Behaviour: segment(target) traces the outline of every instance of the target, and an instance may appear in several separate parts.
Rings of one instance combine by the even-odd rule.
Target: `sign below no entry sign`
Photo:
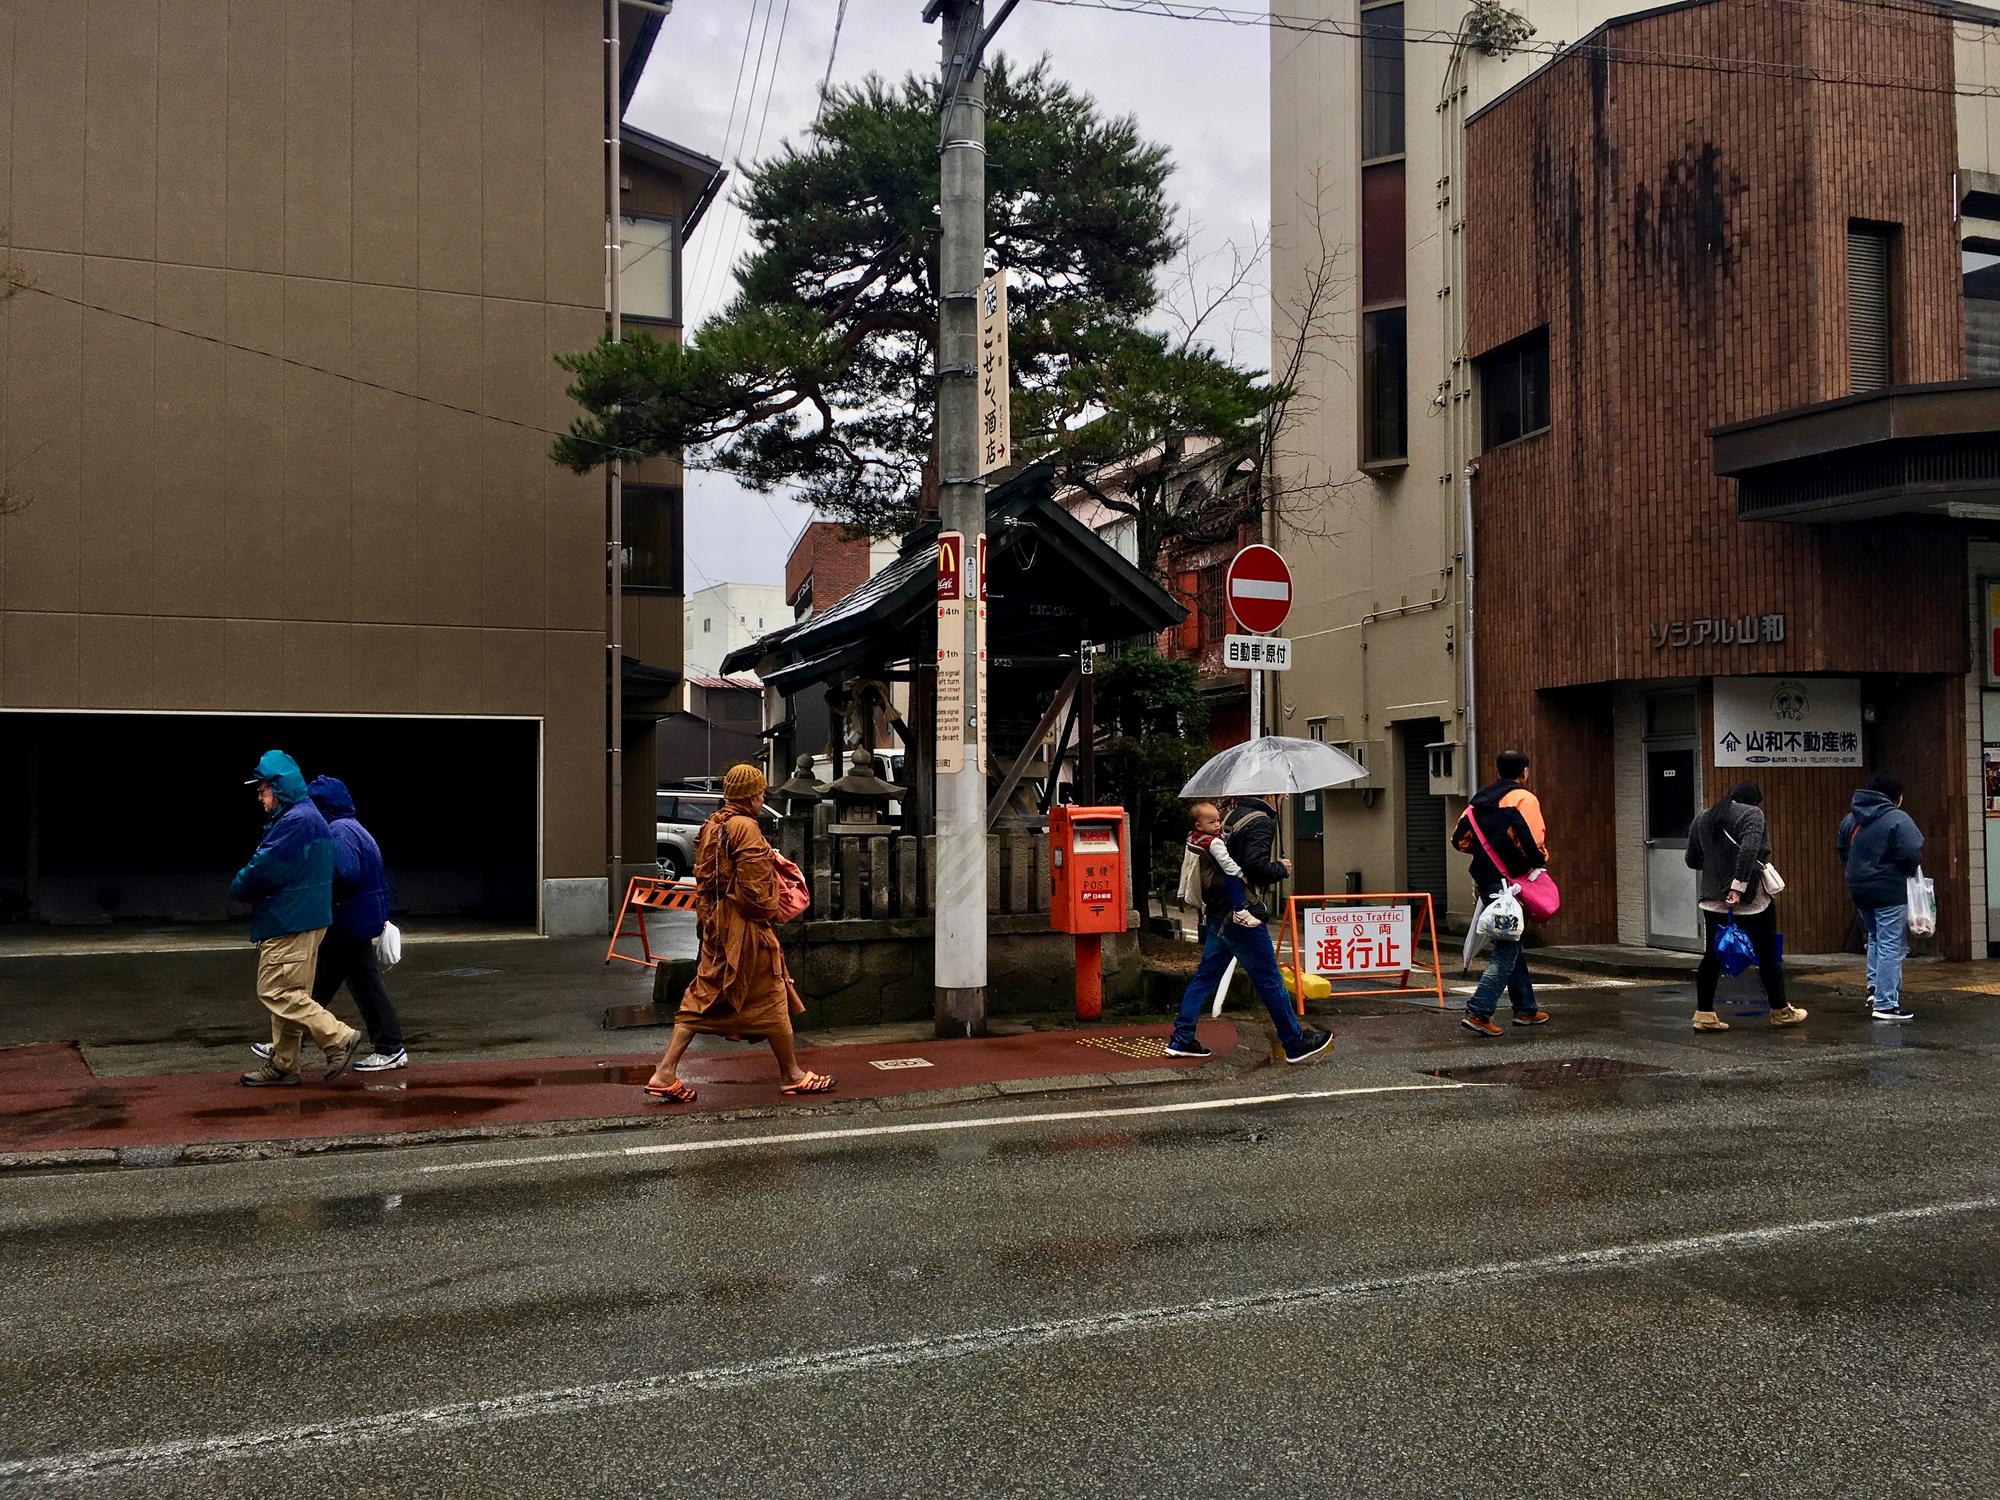
[[[1231,613],[1246,631],[1258,633],[1273,633],[1283,625],[1291,607],[1293,587],[1290,569],[1280,554],[1269,546],[1254,544],[1241,550],[1232,560],[1227,571],[1225,591]]]

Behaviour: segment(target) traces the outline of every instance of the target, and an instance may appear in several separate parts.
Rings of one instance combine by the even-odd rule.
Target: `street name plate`
[[[1292,640],[1278,637],[1228,634],[1224,636],[1225,654],[1224,667],[1233,670],[1290,670]]]
[[[917,1057],[870,1060],[870,1066],[879,1070],[897,1070],[932,1067],[933,1063],[927,1059]]]

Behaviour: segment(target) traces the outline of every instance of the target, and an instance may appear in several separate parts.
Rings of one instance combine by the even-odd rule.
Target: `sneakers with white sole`
[[[1874,1021],[1899,1024],[1908,1022],[1914,1019],[1914,1014],[1898,1004],[1894,1009],[1877,1008],[1872,1011]]]
[[[267,1062],[271,1059],[274,1053],[274,1047],[272,1043],[265,1042],[251,1044],[250,1049],[254,1055]]]
[[[363,1073],[399,1069],[406,1067],[408,1063],[407,1050],[400,1048],[388,1055],[378,1051],[355,1061],[352,1065],[354,1071]]]

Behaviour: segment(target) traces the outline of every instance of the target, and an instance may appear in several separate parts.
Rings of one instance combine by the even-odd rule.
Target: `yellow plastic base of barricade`
[[[1308,972],[1305,977],[1305,999],[1309,1001],[1330,999],[1333,993],[1331,982],[1319,974]],[[1299,992],[1295,972],[1290,966],[1280,966],[1281,979],[1287,992],[1296,997]]]

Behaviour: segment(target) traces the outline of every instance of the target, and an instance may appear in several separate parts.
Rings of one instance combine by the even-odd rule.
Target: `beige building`
[[[1324,497],[1269,519],[1270,538],[1293,561],[1297,600],[1285,632],[1295,641],[1293,670],[1277,677],[1269,730],[1350,743],[1371,767],[1366,782],[1301,800],[1296,810],[1301,890],[1431,891],[1462,917],[1472,905],[1464,859],[1444,847],[1466,794],[1491,778],[1496,744],[1481,737],[1467,687],[1478,663],[1476,556],[1467,557],[1471,494],[1483,445],[1479,391],[1465,337],[1465,122],[1570,45],[1585,42],[1605,20],[1661,6],[1561,0],[1508,0],[1534,31],[1522,50],[1488,50],[1497,8],[1449,0],[1304,0],[1287,14],[1331,23],[1330,31],[1271,30],[1273,334],[1281,344],[1296,323],[1316,272],[1331,271],[1330,333],[1306,368],[1304,410],[1280,454],[1278,487],[1318,484]],[[1975,85],[1995,76],[1993,12],[1945,5],[1957,15],[1958,78]],[[1990,173],[1998,129],[1990,100],[1957,100],[1961,163]],[[1948,186],[1939,186],[1940,213],[1951,207]],[[1978,252],[1968,231],[1968,274]]]
[[[598,0],[342,0],[248,6],[223,0],[10,1],[1,5],[0,242],[13,292],[0,306],[0,475],[0,779],[19,793],[0,806],[0,919],[213,919],[259,825],[241,781],[272,744],[347,782],[389,856],[402,905],[576,932],[606,925],[606,479],[557,469],[544,452],[574,414],[551,356],[595,341],[607,317],[604,10]],[[680,669],[679,470],[657,464],[626,492],[627,674],[669,693]],[[719,176],[718,164],[662,142],[626,141],[627,235],[657,247],[651,312],[678,337],[678,246]],[[661,23],[627,9],[621,95],[628,97]],[[641,775],[636,795],[650,855],[651,787]],[[650,766],[650,719],[625,731]],[[628,305],[648,295],[627,273]]]

